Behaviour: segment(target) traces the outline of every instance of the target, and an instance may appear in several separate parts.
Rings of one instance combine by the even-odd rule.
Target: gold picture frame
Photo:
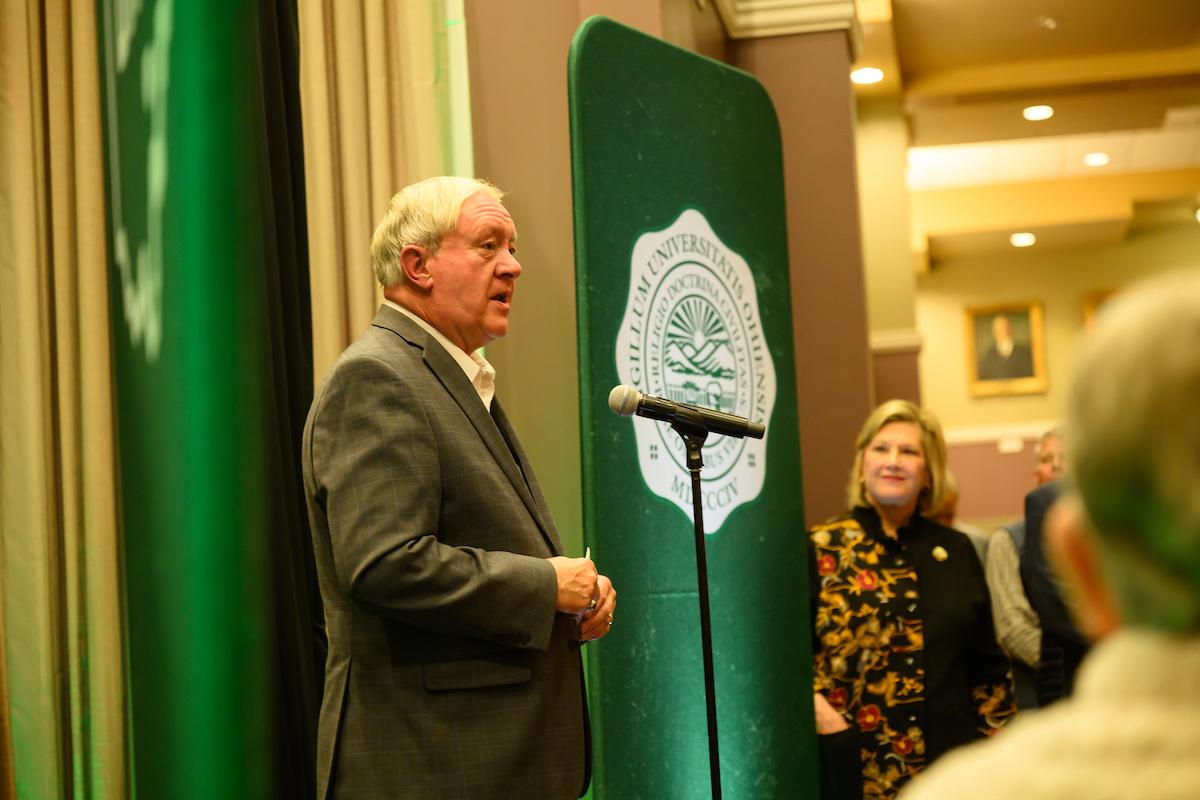
[[[1044,393],[1048,388],[1045,364],[1044,321],[1042,305],[1037,302],[965,308],[968,390],[972,397],[992,397]]]

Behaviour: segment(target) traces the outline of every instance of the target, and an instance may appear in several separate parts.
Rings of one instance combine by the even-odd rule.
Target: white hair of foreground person
[[[1169,274],[1142,284],[1106,304],[1079,360],[1070,408],[1067,441],[1068,461],[1100,554],[1105,580],[1125,624],[1180,633],[1200,631],[1200,272]]]

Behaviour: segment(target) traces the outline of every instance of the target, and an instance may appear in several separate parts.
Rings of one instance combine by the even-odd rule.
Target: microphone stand
[[[687,466],[691,478],[701,631],[705,684],[712,796],[713,800],[721,800],[721,790],[714,672],[706,558],[706,546],[704,530],[700,472],[703,465],[702,448],[708,433],[707,427],[700,415],[683,408],[677,414],[671,426],[684,440],[687,453]]]

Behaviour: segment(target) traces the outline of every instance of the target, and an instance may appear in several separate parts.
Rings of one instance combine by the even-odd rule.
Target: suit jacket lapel
[[[562,545],[545,499],[521,444],[498,398],[494,396],[492,404],[492,415],[496,426],[509,447],[525,480],[534,504],[531,508],[548,540],[555,555],[563,554]]]
[[[524,455],[507,419],[503,417],[507,431],[502,435],[499,420],[493,418],[459,365],[444,347],[419,326],[394,309],[384,305],[378,311],[374,323],[393,331],[406,340],[422,348],[424,361],[467,417],[529,511],[556,556],[562,553],[562,548],[548,513],[542,514],[546,506],[539,489],[536,500],[533,493],[537,483],[527,483],[523,472],[531,474],[527,463],[518,464],[516,458],[520,457],[524,463]],[[510,449],[505,437],[515,445]]]

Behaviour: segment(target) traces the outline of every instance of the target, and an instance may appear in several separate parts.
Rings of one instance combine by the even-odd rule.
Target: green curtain
[[[300,491],[298,452],[300,428],[311,394],[309,303],[298,100],[298,34],[294,1],[147,0],[143,3],[100,2],[114,359],[119,443],[134,790],[142,797],[293,797],[311,794],[317,679],[311,559]]]

